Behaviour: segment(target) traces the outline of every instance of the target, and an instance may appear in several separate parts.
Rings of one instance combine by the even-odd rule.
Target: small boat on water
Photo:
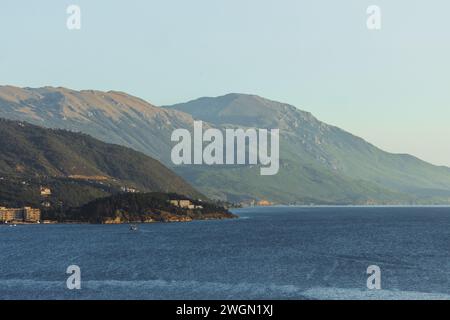
[[[130,227],[130,231],[138,231],[138,226],[135,224],[131,224]]]

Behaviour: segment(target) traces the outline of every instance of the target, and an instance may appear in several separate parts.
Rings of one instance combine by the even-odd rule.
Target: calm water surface
[[[128,225],[37,225],[12,227],[0,226],[0,299],[356,299],[450,299],[450,208],[440,207],[419,208],[415,207],[396,208],[378,207],[369,208],[347,207],[274,207],[235,210],[241,219],[222,221],[198,221],[190,223],[158,224],[141,225],[138,232],[130,232]],[[368,291],[366,285],[368,265],[378,265],[382,272],[382,291]],[[68,290],[66,286],[66,267],[77,264],[81,269],[82,290]]]

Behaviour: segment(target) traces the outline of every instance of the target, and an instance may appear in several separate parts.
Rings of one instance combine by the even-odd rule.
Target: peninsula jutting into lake
[[[194,220],[202,220],[225,219],[238,218],[233,214],[223,207],[217,205],[206,201],[198,200],[193,200],[176,194],[156,193],[121,193],[110,197],[97,199],[79,208],[70,209],[62,216],[56,216],[61,221],[79,221],[92,223],[109,224],[134,223],[175,222],[188,222]]]
[[[158,161],[136,151],[123,147],[102,142],[87,135],[63,130],[46,129],[24,122],[11,121],[0,119],[0,144],[2,151],[0,155],[0,223],[31,223],[78,222],[101,223],[156,222],[176,222],[197,220],[234,218],[234,215],[224,208],[225,203],[209,199]]]

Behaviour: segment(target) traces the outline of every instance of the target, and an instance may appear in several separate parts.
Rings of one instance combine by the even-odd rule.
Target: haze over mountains
[[[172,131],[178,128],[189,127],[193,120],[188,114],[172,110],[167,110],[156,107],[138,98],[119,92],[103,92],[91,90],[77,91],[64,88],[56,88],[48,87],[36,89],[25,88],[23,89],[4,85],[0,90],[0,117],[14,120],[27,121],[34,124],[50,128],[59,128],[86,133],[105,142],[123,145],[145,153],[159,159],[164,159]],[[160,137],[170,137],[167,141]]]
[[[377,148],[364,140],[336,127],[325,124],[308,113],[288,104],[272,101],[254,95],[230,94],[215,98],[202,98],[185,103],[164,107],[156,107],[138,98],[119,92],[81,91],[48,87],[36,89],[0,86],[0,118],[26,121],[42,126],[80,131],[104,141],[123,145],[145,153],[172,167],[169,154],[173,145],[169,138],[174,129],[183,128],[191,130],[194,119],[204,120],[205,125],[218,128],[233,127],[280,128],[280,172],[274,176],[260,176],[258,166],[181,166],[172,168],[199,190],[209,196],[234,201],[266,199],[276,203],[373,204],[450,203],[450,168],[431,165],[412,156],[387,153]]]

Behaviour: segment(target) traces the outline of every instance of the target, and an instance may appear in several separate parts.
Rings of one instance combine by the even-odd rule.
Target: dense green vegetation
[[[192,199],[173,193],[124,193],[114,195],[109,197],[97,199],[79,208],[69,210],[63,218],[76,221],[85,221],[93,223],[104,223],[108,220],[112,222],[145,222],[168,221],[188,221],[185,219],[230,218],[235,217],[223,207],[211,203]],[[179,200],[181,199],[188,200],[197,207],[193,209],[182,208],[171,204],[169,200]]]
[[[148,191],[177,192],[195,197],[201,197],[201,195],[187,183],[159,162],[143,154],[121,146],[104,143],[87,135],[63,130],[44,129],[27,123],[14,122],[0,119],[0,175],[24,175],[28,177],[69,177],[73,176],[88,177],[93,177],[92,180],[105,181],[113,184],[126,186]]]
[[[206,198],[187,183],[157,161],[143,154],[121,146],[106,144],[87,135],[60,130],[46,129],[26,123],[9,121],[0,119],[0,206],[15,207],[29,205],[43,209],[45,217],[61,216],[68,208],[80,206],[100,197],[104,197],[124,191],[133,190],[144,192],[177,192],[191,197],[195,199]],[[51,188],[52,194],[48,196],[41,196],[40,191],[41,186]]]
[[[100,197],[104,197],[121,191],[117,187],[90,181],[84,181],[62,178],[32,178],[20,176],[4,176],[0,181],[0,205],[10,207],[32,206],[33,207],[44,208],[43,203],[48,202],[52,208],[59,210],[66,208],[79,206]],[[40,195],[40,186],[45,186],[51,188],[52,194],[44,197]]]

